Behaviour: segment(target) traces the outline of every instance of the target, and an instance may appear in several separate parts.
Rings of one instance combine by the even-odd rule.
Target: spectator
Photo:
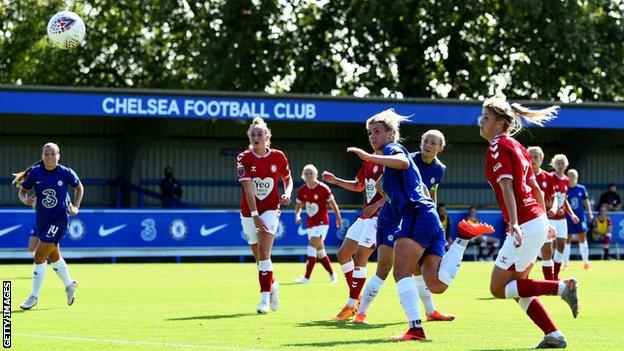
[[[485,235],[482,235],[476,238],[475,237],[475,242],[479,247],[479,252],[477,258],[478,261],[492,261],[494,253],[500,245],[500,240],[493,234],[489,234]],[[478,224],[482,222],[476,217],[477,213],[477,209],[474,205],[469,208],[468,216],[465,219],[472,224]],[[484,250],[489,246],[488,252],[484,256]]]
[[[167,166],[164,170],[164,177],[160,184],[161,193],[164,198],[163,201],[163,207],[167,208],[176,207],[179,203],[182,196],[182,189],[180,184],[178,180],[173,177],[173,167]]]
[[[607,205],[607,210],[612,211],[620,211],[622,208],[622,203],[620,195],[618,193],[617,188],[615,183],[609,183],[609,190],[605,192],[601,195],[596,209],[599,210],[603,204]]]
[[[603,243],[604,259],[608,260],[610,259],[609,252],[609,247],[611,242],[612,230],[612,222],[610,218],[607,213],[607,205],[601,205],[598,216],[594,218],[592,229],[592,234],[594,241]]]
[[[440,202],[437,206],[437,211],[443,227],[445,232],[445,237],[447,245],[446,244],[447,248],[453,243],[453,239],[451,235],[450,228],[450,221],[445,204]]]

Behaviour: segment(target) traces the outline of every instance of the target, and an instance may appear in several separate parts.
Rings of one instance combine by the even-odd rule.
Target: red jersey
[[[554,194],[557,200],[557,208],[562,209],[567,199],[567,194],[569,183],[569,178],[565,175],[561,178],[555,174],[557,173],[552,171],[551,176],[555,193]],[[565,214],[559,214],[561,215],[554,214],[556,215],[551,218],[555,220],[565,219]]]
[[[378,165],[368,161],[364,161],[356,177],[358,184],[364,184],[365,188],[366,196],[366,200],[364,206],[364,208],[376,202],[382,198],[382,195],[378,193],[375,187],[376,181],[380,178],[383,173],[383,166]],[[377,216],[380,210],[378,210],[373,216]],[[361,213],[360,218],[364,218]]]
[[[553,180],[551,174],[541,169],[536,175],[536,179],[538,183],[540,188],[544,194],[544,199],[547,211],[552,205],[555,192]]]
[[[297,198],[297,202],[304,204],[307,215],[307,228],[311,228],[316,226],[329,224],[329,216],[327,206],[329,200],[333,199],[333,195],[329,187],[325,184],[321,182],[317,182],[317,184],[310,188],[305,183],[298,189]]]
[[[501,188],[498,183],[501,179],[507,178],[512,180],[512,185],[516,204],[518,224],[523,224],[543,214],[544,210],[534,197],[529,183],[531,179],[535,179],[535,175],[531,166],[531,159],[525,148],[516,140],[506,134],[502,134],[495,137],[486,151],[485,156],[485,175],[487,179],[494,191],[505,222],[509,224],[509,215],[504,200]]]
[[[237,155],[237,176],[239,181],[246,180],[251,180],[255,190],[255,198],[257,210],[260,214],[269,210],[278,210],[280,207],[280,197],[278,193],[278,181],[290,175],[288,161],[285,155],[282,151],[275,149],[268,149],[268,152],[262,156],[257,155],[252,149],[248,149]],[[243,217],[250,217],[251,215],[243,189],[240,206],[241,213]]]

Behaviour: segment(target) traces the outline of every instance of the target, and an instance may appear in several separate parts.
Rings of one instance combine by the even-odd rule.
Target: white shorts
[[[366,247],[373,247],[376,243],[377,221],[377,217],[373,217],[371,218],[365,218],[367,219],[358,218],[348,229],[345,237],[358,242],[358,245]]]
[[[257,244],[258,240],[258,231],[255,225],[252,217],[243,217],[241,214],[241,223],[243,228],[243,232],[249,245]],[[267,228],[268,233],[275,235],[278,227],[279,221],[280,211],[276,210],[270,210],[262,213],[260,216],[263,220]]]
[[[535,262],[547,235],[548,227],[548,221],[546,215],[544,214],[539,217],[520,225],[524,236],[520,247],[515,247],[514,240],[512,236],[508,233],[506,239],[498,254],[495,265],[502,269],[507,270],[514,264],[516,272],[523,272],[528,267]]]
[[[550,219],[549,222],[555,229],[557,239],[558,238],[560,238],[567,239],[568,235],[568,230],[567,223],[566,219],[558,219],[556,220]]]
[[[330,225],[320,225],[309,228],[307,230],[308,239],[310,239],[314,237],[321,237],[323,241],[326,237],[328,232],[329,226]]]

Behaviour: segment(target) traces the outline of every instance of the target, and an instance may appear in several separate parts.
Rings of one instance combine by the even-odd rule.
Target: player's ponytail
[[[12,175],[14,178],[12,182],[12,185],[17,186],[15,187],[20,188],[22,183],[27,177],[32,168],[38,165],[43,165],[43,161],[39,159],[39,161],[30,166],[26,169],[25,170],[20,172],[12,173]]]
[[[255,117],[252,121],[247,132],[248,137],[251,138],[251,132],[253,128],[261,128],[265,132],[268,137],[266,145],[268,148],[270,145],[271,131],[268,127],[265,121],[260,117]],[[250,148],[252,147],[250,144]]]
[[[547,108],[538,110],[533,110],[525,107],[517,103],[509,104],[503,97],[492,97],[485,100],[483,104],[483,108],[492,114],[498,119],[504,119],[507,123],[507,128],[504,130],[510,134],[508,135],[513,135],[521,131],[523,128],[522,120],[525,120],[533,124],[540,126],[544,126],[545,123],[557,117],[559,106],[551,106]]]
[[[409,121],[409,116],[405,116],[397,114],[394,109],[390,108],[379,113],[369,118],[366,123],[367,130],[370,124],[377,123],[383,125],[386,130],[393,132],[393,141],[397,142],[401,141],[400,133],[399,129],[402,122]]]

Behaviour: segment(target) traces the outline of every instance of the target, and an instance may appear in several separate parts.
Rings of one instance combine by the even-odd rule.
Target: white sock
[[[43,262],[45,263],[39,264],[34,264],[34,268],[32,284],[32,290],[31,295],[37,297],[38,299],[45,277],[47,263]]]
[[[415,327],[420,327],[421,321],[419,309],[418,296],[418,290],[415,282],[412,277],[405,277],[397,282],[397,290],[401,304],[410,326],[410,328]]]
[[[554,331],[546,335],[547,336],[553,337],[555,338],[564,337],[564,336],[559,330],[555,330],[557,331]]]
[[[461,243],[458,243],[458,241],[463,240],[467,242],[467,240],[463,239],[458,239],[450,246],[448,251],[444,255],[441,261],[438,273],[438,277],[440,281],[449,286],[455,277],[456,277],[461,264],[466,246]]]
[[[324,258],[327,254],[326,255],[326,250],[324,249],[319,249],[321,250],[317,250],[317,258],[320,259]]]
[[[507,299],[516,298],[520,298],[517,285],[517,281],[516,280],[512,280],[506,285],[505,290],[505,298]]]
[[[564,247],[563,256],[563,263],[565,264],[569,264],[570,258],[571,244],[567,244],[567,242]]]
[[[366,285],[362,293],[362,297],[360,306],[357,313],[362,313],[366,314],[371,304],[381,289],[384,283],[384,281],[375,274],[370,279]]]
[[[557,295],[560,297],[565,289],[566,285],[565,281],[561,280],[558,283],[558,290]]]
[[[543,260],[542,262],[542,266],[545,267],[552,267],[554,266],[554,262],[551,258],[550,260]]]
[[[307,256],[310,257],[315,257],[317,256],[317,252],[316,248],[315,248],[311,246],[307,246]]]
[[[273,271],[273,267],[271,259],[266,260],[260,261],[258,263],[258,270],[261,271]]]
[[[584,243],[579,243],[579,248],[582,259],[584,263],[588,263],[589,261],[589,254],[588,243],[586,242],[582,242]]]
[[[354,270],[354,264],[353,260],[350,260],[348,263],[341,265],[342,273],[347,273],[350,271]]]
[[[432,297],[432,293],[429,290],[424,280],[422,275],[418,275],[413,277],[416,283],[420,299],[423,303],[425,310],[427,314],[432,314],[435,310],[435,308]]]
[[[533,296],[532,297],[520,298],[517,300],[519,306],[526,312],[528,309],[532,301],[538,297]]]
[[[553,259],[555,263],[562,263],[563,261],[563,253],[556,249],[555,248],[554,255]]]
[[[270,298],[270,292],[261,292],[261,302],[267,304],[269,304]]]
[[[68,267],[64,259],[61,257],[60,259],[55,262],[52,262],[51,265],[53,269],[57,275],[63,282],[65,287],[66,287],[73,283],[73,281],[69,275],[68,268]]]

